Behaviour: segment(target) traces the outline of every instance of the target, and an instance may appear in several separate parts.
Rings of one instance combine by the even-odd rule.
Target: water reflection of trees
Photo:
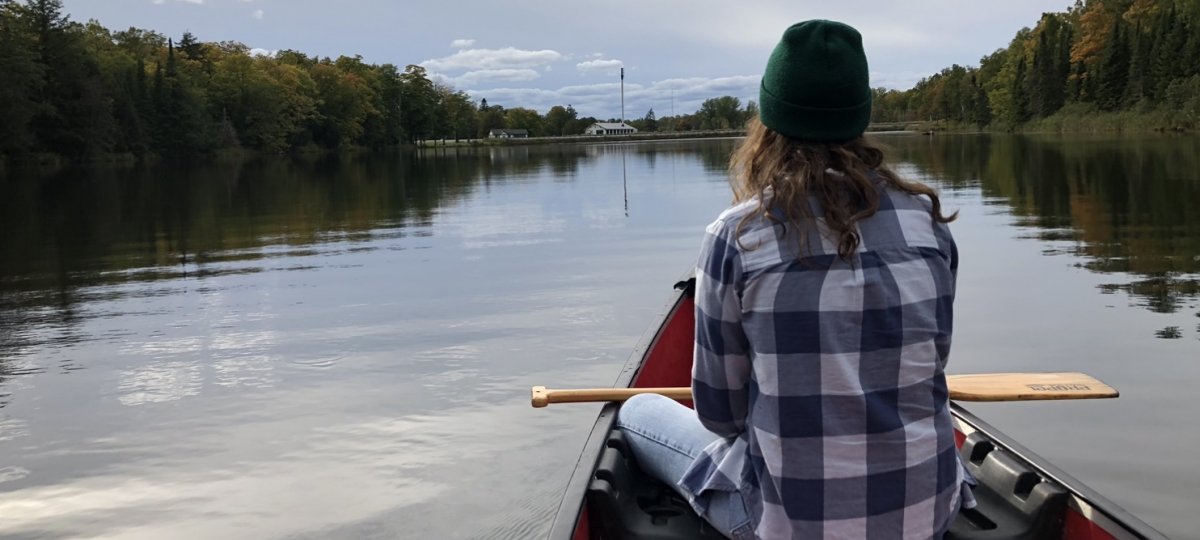
[[[1200,255],[1200,184],[1200,137],[1165,137],[1132,139],[1104,138],[1076,138],[980,135],[976,136],[897,137],[885,139],[897,160],[914,164],[920,172],[944,183],[947,188],[980,187],[986,200],[998,200],[1011,207],[1021,224],[1037,228],[1037,238],[1049,242],[1074,241],[1068,250],[1086,260],[1081,265],[1096,272],[1132,274],[1138,278],[1132,282],[1104,286],[1105,292],[1124,291],[1155,312],[1176,312],[1186,300],[1200,298]]]
[[[260,272],[275,258],[318,253],[340,243],[381,237],[419,237],[432,235],[432,223],[439,210],[500,184],[537,181],[572,182],[589,162],[619,153],[652,169],[677,158],[700,161],[707,169],[723,169],[734,141],[667,141],[641,144],[581,144],[471,148],[431,148],[405,153],[320,155],[177,164],[162,163],[137,166],[101,166],[53,171],[0,170],[0,317],[0,381],[23,372],[12,360],[44,342],[77,339],[78,321],[89,316],[88,303],[139,295],[173,294],[169,280]]]
[[[265,259],[311,251],[323,243],[363,240],[382,234],[426,236],[437,210],[496,184],[544,176],[560,181],[573,181],[580,165],[591,158],[584,147],[564,145],[552,147],[515,147],[480,149],[441,149],[412,153],[313,156],[288,159],[252,159],[248,161],[70,169],[47,173],[11,171],[0,177],[0,304],[0,385],[15,367],[9,360],[46,337],[30,338],[32,328],[57,340],[68,336],[78,322],[77,305],[133,294],[163,294],[162,286],[119,287],[124,284],[158,282],[179,278],[260,272]]]
[[[236,163],[194,164],[188,166],[102,167],[61,171],[44,177],[16,174],[0,177],[0,247],[0,291],[10,301],[16,291],[53,289],[55,285],[105,284],[106,280],[134,274],[114,271],[134,269],[169,272],[172,266],[200,262],[272,243],[306,245],[386,226],[405,228],[427,225],[440,207],[469,196],[478,188],[544,174],[570,181],[588,154],[583,146],[431,150],[419,153],[361,156],[326,156],[303,159],[262,159]]]

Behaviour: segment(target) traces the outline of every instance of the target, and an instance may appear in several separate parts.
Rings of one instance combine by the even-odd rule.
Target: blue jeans
[[[617,425],[623,432],[640,467],[644,472],[670,486],[686,498],[687,494],[677,484],[683,475],[706,447],[718,438],[701,424],[694,411],[666,397],[655,394],[642,394],[627,400],[618,411]],[[726,536],[740,540],[754,538],[750,519],[742,496],[739,492],[711,491],[705,494],[708,499],[708,509],[702,517],[718,531]]]

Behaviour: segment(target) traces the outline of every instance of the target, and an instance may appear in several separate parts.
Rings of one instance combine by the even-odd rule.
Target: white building
[[[528,138],[528,130],[524,129],[493,129],[489,131],[489,138]]]
[[[595,123],[585,129],[585,135],[622,135],[635,134],[638,130],[632,126],[624,122],[618,123],[602,123]]]

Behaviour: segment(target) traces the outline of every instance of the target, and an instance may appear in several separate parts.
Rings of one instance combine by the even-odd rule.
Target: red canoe
[[[1070,540],[1161,539],[1165,536],[952,402],[952,411],[956,424],[956,438],[965,463],[981,484],[974,489],[980,506],[961,513],[946,538],[963,539],[1033,539],[1050,538]],[[566,489],[549,536],[551,540],[667,539],[722,538],[691,511],[684,501],[665,486],[641,474],[613,423],[619,404],[608,404],[601,410]],[[644,336],[620,374],[616,387],[665,387],[690,385],[694,322],[694,309],[689,282],[681,282],[651,329]]]

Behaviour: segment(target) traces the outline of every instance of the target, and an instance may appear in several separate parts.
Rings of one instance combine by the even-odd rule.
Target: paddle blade
[[[947,381],[951,400],[983,402],[1003,401],[1054,400],[1116,398],[1120,395],[1116,389],[1087,374],[1074,372],[1060,373],[1013,373],[949,375]]]

